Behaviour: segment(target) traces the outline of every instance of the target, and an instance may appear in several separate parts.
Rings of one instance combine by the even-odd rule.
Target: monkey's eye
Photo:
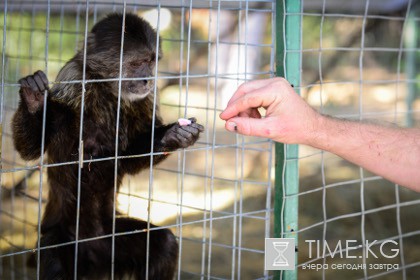
[[[148,63],[145,61],[132,61],[129,63],[130,67],[135,68],[137,68],[141,66],[145,63]]]

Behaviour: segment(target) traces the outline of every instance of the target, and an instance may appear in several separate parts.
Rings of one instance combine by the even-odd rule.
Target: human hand
[[[220,114],[220,118],[226,121],[225,126],[227,130],[241,134],[269,138],[278,142],[308,144],[316,134],[316,129],[321,115],[312,108],[297,94],[286,80],[282,78],[271,78],[273,79],[258,80],[242,84],[233,95],[224,111]],[[266,113],[263,118],[257,108],[262,108],[266,109]]]

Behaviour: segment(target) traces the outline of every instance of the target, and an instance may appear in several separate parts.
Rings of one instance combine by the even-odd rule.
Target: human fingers
[[[248,94],[240,97],[230,104],[226,108],[220,115],[220,119],[227,120],[238,115],[243,112],[249,112],[253,111],[254,115],[256,109],[262,107],[266,108],[273,104],[276,100],[280,98],[280,95],[275,92],[262,89],[260,89]]]
[[[229,105],[235,101],[240,97],[248,93],[266,86],[272,83],[278,82],[280,80],[285,80],[282,78],[272,78],[268,79],[256,80],[246,82],[240,85],[233,95],[229,101],[227,105]]]
[[[259,110],[254,108],[249,110],[248,110],[244,112],[239,113],[238,116],[241,117],[257,118],[261,118],[261,115],[259,111],[257,111]]]
[[[276,126],[272,122],[270,119],[266,119],[264,118],[260,119],[243,117],[237,117],[230,119],[226,122],[225,127],[228,131],[235,132],[243,135],[250,136],[254,136],[267,138],[271,138],[275,137],[275,130]]]

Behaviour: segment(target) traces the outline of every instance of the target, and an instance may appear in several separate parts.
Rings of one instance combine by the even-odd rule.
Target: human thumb
[[[267,123],[266,119],[238,117],[230,119],[226,122],[225,127],[228,131],[235,132],[240,134],[249,136],[266,137],[270,137],[270,132],[271,130]]]

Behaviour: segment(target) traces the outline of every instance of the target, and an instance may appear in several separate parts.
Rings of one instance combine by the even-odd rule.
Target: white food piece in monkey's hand
[[[192,123],[191,120],[183,118],[179,118],[178,120],[178,124],[181,126],[186,126],[191,124]]]

